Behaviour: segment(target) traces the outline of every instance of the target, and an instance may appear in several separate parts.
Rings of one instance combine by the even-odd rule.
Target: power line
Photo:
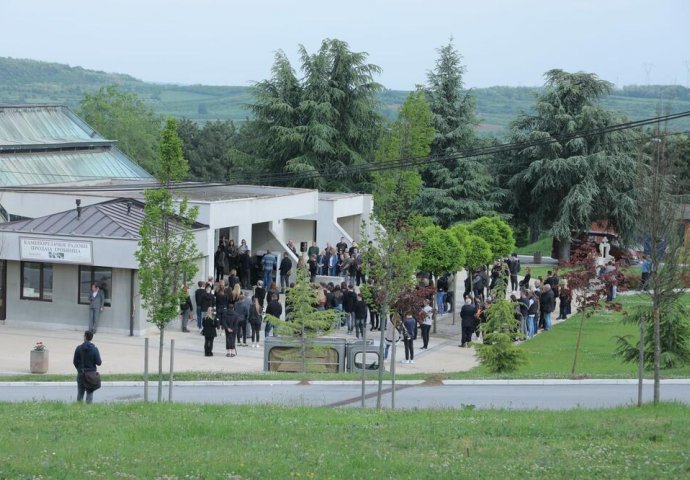
[[[523,142],[507,143],[463,150],[455,154],[435,157],[411,157],[347,167],[340,171],[316,171],[298,174],[286,172],[263,174],[253,174],[245,173],[228,176],[226,182],[198,182],[190,183],[184,182],[174,185],[175,189],[192,189],[235,185],[240,181],[252,180],[255,185],[257,180],[264,180],[270,183],[299,180],[303,181],[325,177],[335,177],[344,175],[363,174],[393,169],[404,169],[427,164],[492,155],[505,152],[572,140],[578,138],[584,138],[656,124],[663,123],[690,116],[690,111],[672,114],[582,131],[567,135]],[[105,192],[122,191],[138,191],[148,188],[157,188],[159,184],[154,181],[142,183],[130,183],[107,185],[77,186],[73,185],[57,186],[36,186],[2,187],[0,191],[44,192],[48,190],[53,191]],[[635,140],[642,140],[646,138],[663,137],[690,133],[689,131],[683,131],[636,138]],[[0,169],[0,173],[29,174],[29,172],[12,171]],[[94,176],[72,176],[72,178],[94,179]],[[60,174],[42,174],[30,173],[33,175],[55,176]],[[623,143],[628,143],[627,138]],[[126,180],[118,178],[114,180]]]
[[[515,150],[520,150],[530,147],[539,146],[571,140],[577,138],[585,138],[678,119],[690,116],[690,111],[617,124],[602,128],[583,131],[568,135],[524,142],[518,142],[468,149],[456,154],[436,157],[413,157],[349,167],[343,172],[348,174],[367,173],[392,169],[408,168],[431,163],[439,163],[451,160],[464,159],[489,155]],[[297,175],[292,173],[274,173],[261,175],[251,174],[254,181],[264,179],[271,182],[277,182],[297,179],[302,180],[316,179],[321,177],[340,176],[341,172],[315,171]],[[230,176],[227,180],[246,180],[246,175],[239,174]]]

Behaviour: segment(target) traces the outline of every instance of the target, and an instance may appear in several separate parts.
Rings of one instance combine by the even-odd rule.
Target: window
[[[52,301],[53,269],[52,264],[48,264],[35,262],[21,262],[21,272],[20,287],[21,293],[20,298],[23,299],[45,301]]]
[[[91,292],[91,284],[96,283],[104,296],[104,305],[109,307],[111,304],[112,280],[112,269],[107,267],[87,266],[79,266],[79,289],[78,304],[89,304],[89,296]]]

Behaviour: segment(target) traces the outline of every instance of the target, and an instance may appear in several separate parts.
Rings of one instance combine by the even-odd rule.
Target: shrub
[[[511,372],[516,370],[521,366],[527,363],[527,355],[525,351],[513,343],[511,335],[504,333],[500,333],[496,332],[485,335],[483,344],[477,345],[477,354],[481,364],[486,366],[492,373],[498,373]]]
[[[484,334],[484,343],[477,346],[477,354],[481,364],[487,366],[492,373],[500,373],[514,371],[527,362],[527,353],[512,342],[522,338],[519,328],[519,323],[516,316],[516,305],[506,300],[499,300],[492,304],[486,311],[487,320],[481,327]]]

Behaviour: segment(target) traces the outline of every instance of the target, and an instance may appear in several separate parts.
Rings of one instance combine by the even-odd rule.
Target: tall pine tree
[[[367,177],[352,172],[352,168],[372,161],[381,126],[381,118],[377,111],[376,95],[382,88],[373,78],[381,71],[378,66],[366,63],[367,53],[350,51],[347,43],[336,39],[325,39],[317,53],[310,54],[300,45],[302,79],[298,79],[285,54],[278,51],[270,79],[258,83],[254,88],[256,100],[250,107],[255,119],[248,124],[248,135],[256,140],[253,144],[255,156],[264,159],[265,171],[275,173],[294,174],[294,180],[287,182],[292,185],[337,190],[360,190]]]
[[[426,90],[433,115],[433,122],[436,132],[431,148],[431,161],[422,170],[423,187],[417,205],[417,210],[424,215],[432,217],[437,224],[447,227],[459,221],[472,219],[492,213],[496,205],[494,198],[493,182],[488,170],[486,160],[478,157],[468,158],[456,158],[461,152],[479,146],[479,141],[474,131],[478,123],[474,98],[471,93],[464,90],[463,75],[466,69],[462,62],[462,57],[453,46],[452,39],[448,44],[438,50],[439,56],[434,70],[428,74],[428,85]]]
[[[531,226],[550,228],[553,235],[560,240],[560,259],[568,259],[572,232],[590,230],[592,221],[605,221],[624,237],[632,232],[636,221],[636,206],[634,191],[637,176],[635,144],[636,133],[630,129],[575,137],[578,132],[593,131],[624,122],[625,118],[603,108],[598,102],[604,96],[610,93],[612,85],[593,74],[584,72],[570,73],[558,69],[547,71],[545,91],[537,97],[534,115],[522,115],[512,124],[512,142],[550,141],[540,145],[534,145],[515,151],[503,168],[512,176],[507,185],[511,188],[518,219],[531,221]]]

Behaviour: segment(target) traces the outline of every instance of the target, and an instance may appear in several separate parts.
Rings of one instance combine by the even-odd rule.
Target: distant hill
[[[218,119],[240,121],[245,121],[250,113],[243,107],[253,100],[249,87],[232,86],[179,85],[148,83],[125,74],[108,73],[55,63],[0,57],[0,103],[59,103],[74,107],[78,105],[85,92],[92,92],[105,85],[116,84],[124,90],[136,93],[159,114],[189,118],[201,122]],[[630,86],[616,91],[602,102],[606,107],[624,113],[633,121],[654,116],[661,102],[662,110],[671,112],[690,111],[690,89],[679,86]],[[499,136],[505,132],[510,122],[521,112],[531,112],[538,87],[509,87],[505,86],[473,89],[482,123],[479,128],[482,134]],[[409,92],[392,90],[381,92],[381,113],[388,118],[393,118]],[[675,131],[690,130],[690,118],[670,123],[669,128]]]

